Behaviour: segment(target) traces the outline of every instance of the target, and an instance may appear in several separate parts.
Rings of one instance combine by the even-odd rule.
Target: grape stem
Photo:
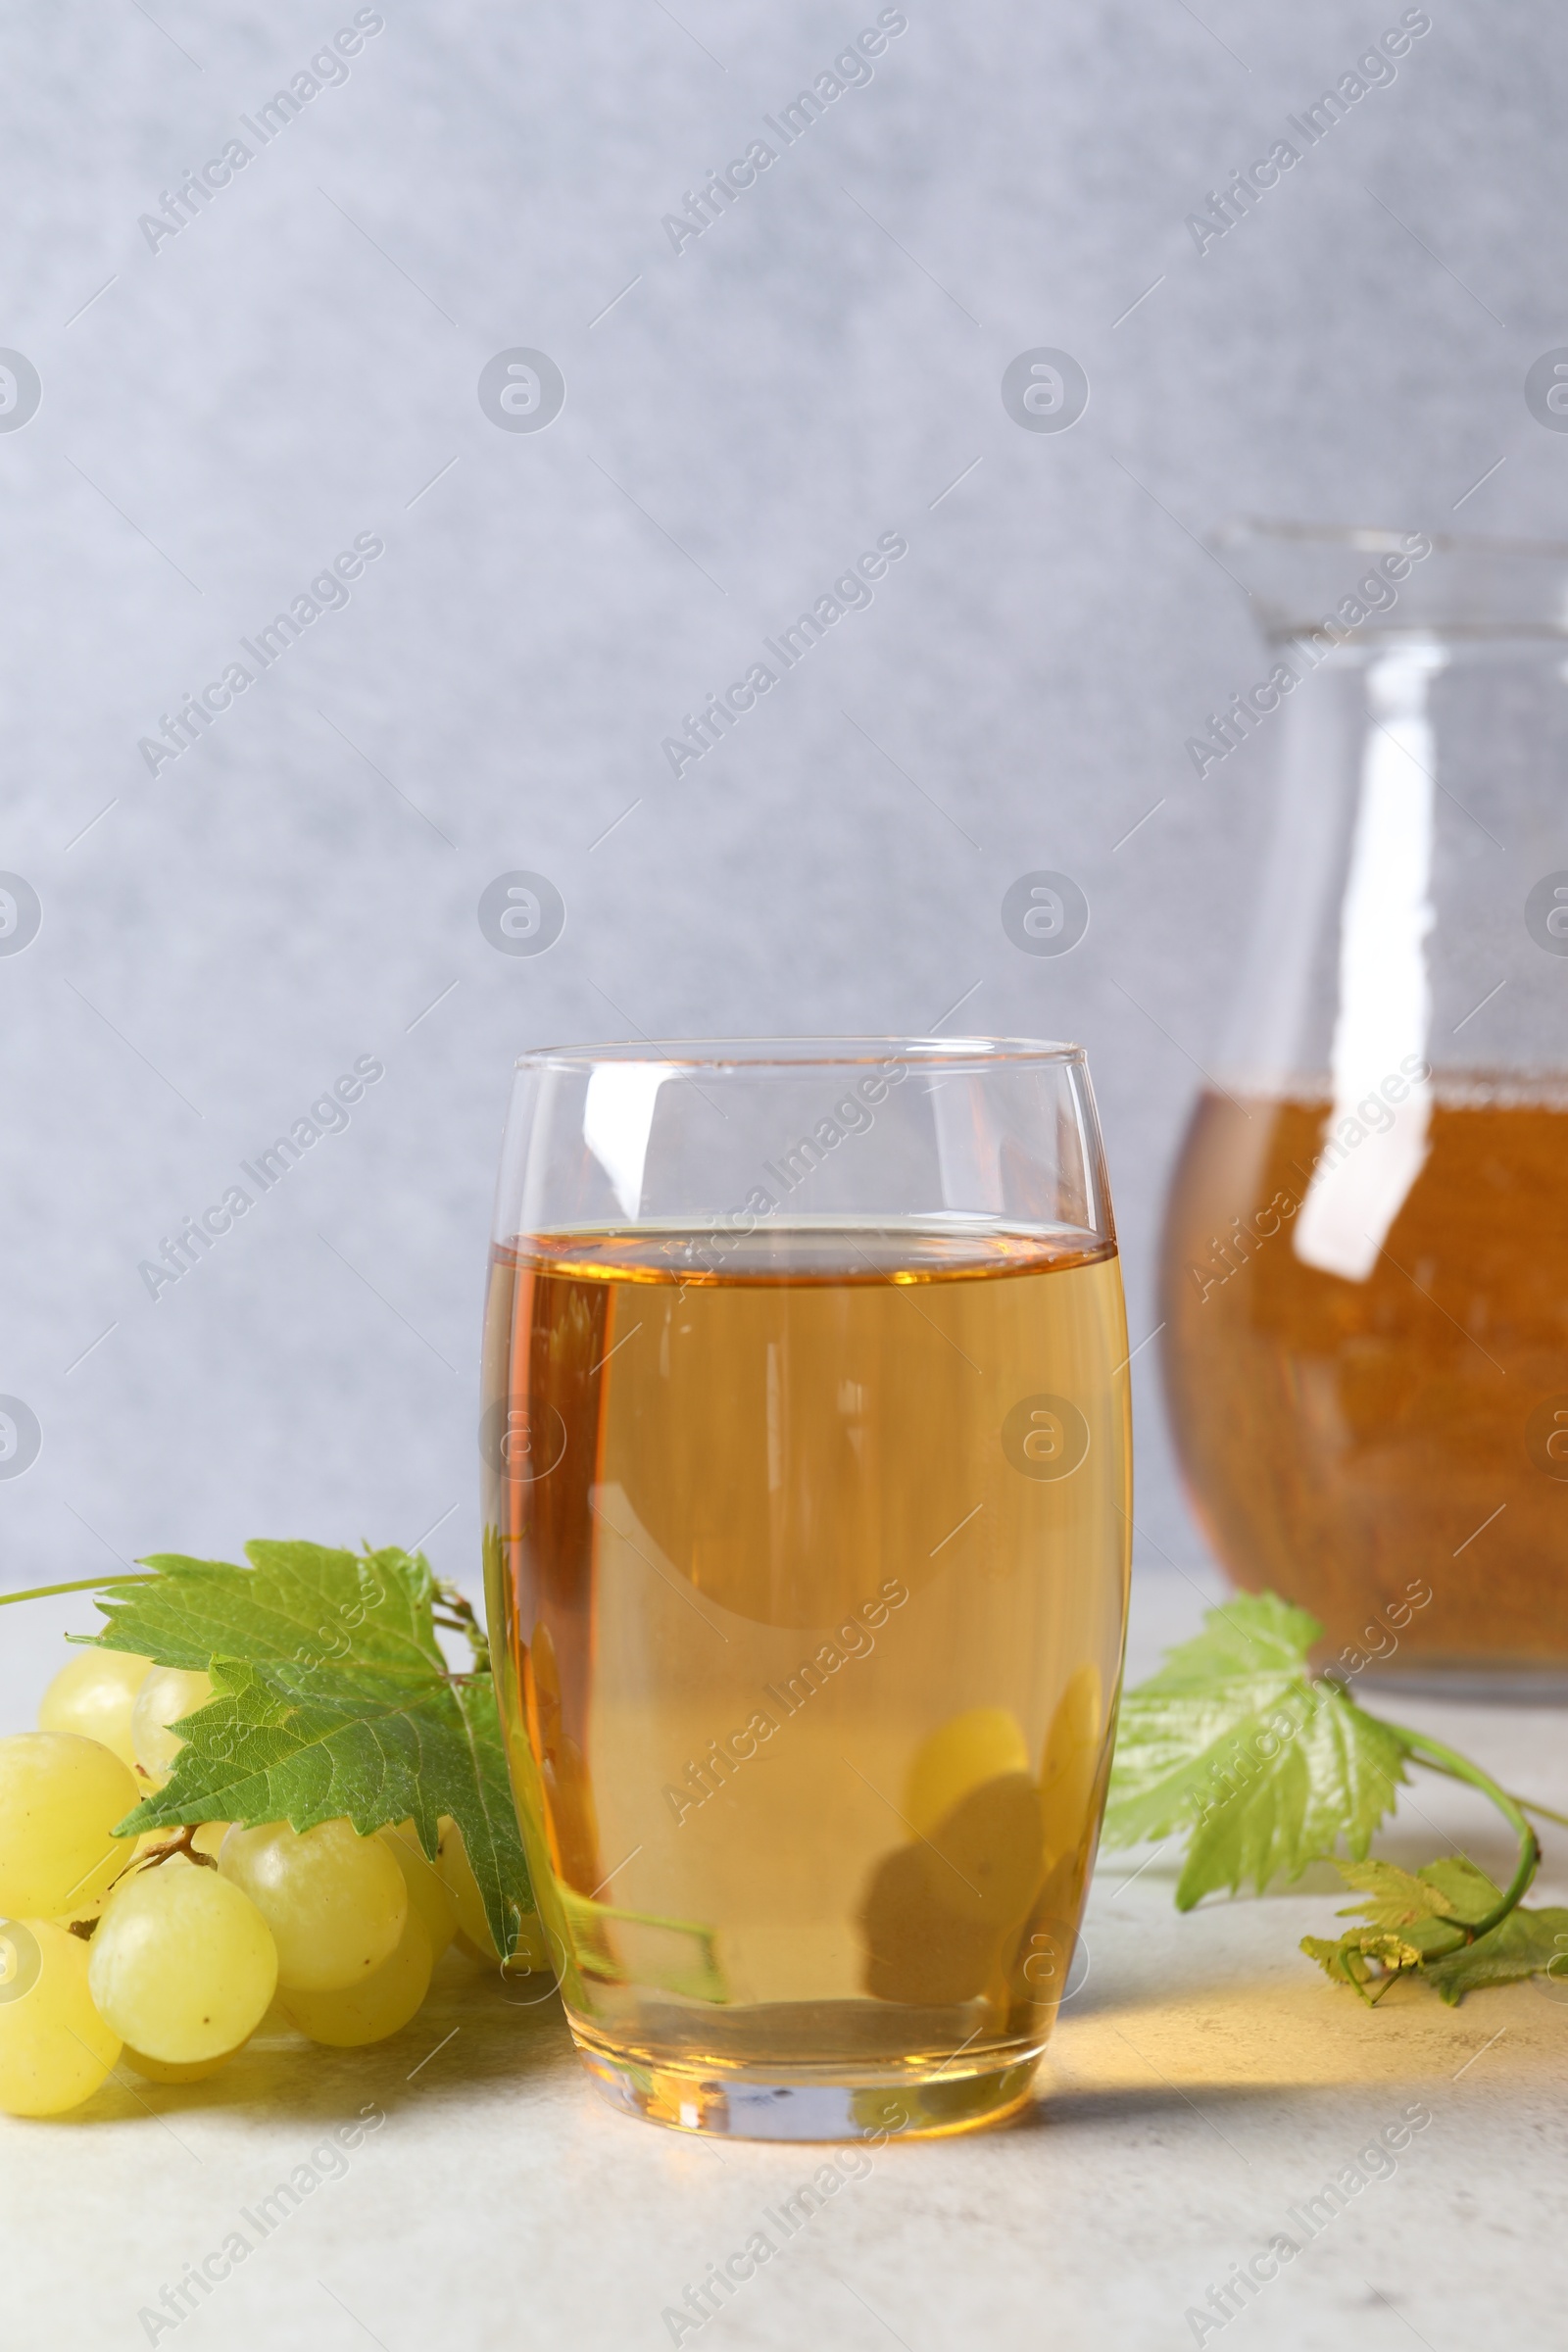
[[[182,1853],[194,1865],[216,1869],[220,1866],[215,1857],[195,1848],[192,1842],[200,1824],[187,1824],[180,1828],[174,1837],[163,1844],[148,1850],[134,1865],[138,1871],[158,1866]]]
[[[157,1581],[156,1576],[150,1572],[114,1577],[99,1577],[21,1591],[0,1593],[0,1605],[39,1598],[140,1583]]]
[[[1517,1797],[1516,1800],[1523,1811],[1550,1821],[1562,1828],[1568,1829],[1568,1817],[1538,1801],[1524,1797]]]
[[[472,1652],[476,1674],[484,1674],[490,1672],[491,1660],[487,1637],[471,1604],[457,1587],[437,1581],[435,1591],[439,1600],[451,1613],[448,1617],[434,1616],[433,1623],[466,1635]]]
[[[1421,1763],[1445,1776],[1469,1785],[1488,1797],[1511,1827],[1519,1842],[1518,1860],[1512,1880],[1494,1907],[1473,1926],[1453,1922],[1458,1939],[1451,1949],[1475,1942],[1494,1929],[1518,1906],[1536,1875],[1542,1856],[1536,1833],[1525,1816],[1524,1801],[1510,1794],[1469,1758],[1425,1735],[1380,1718]]]
[[[1522,1812],[1550,1821],[1562,1828],[1568,1829],[1568,1816],[1537,1800],[1511,1792],[1501,1792],[1509,1795]],[[1447,1777],[1465,1779],[1470,1775],[1453,1772],[1451,1767],[1428,1757],[1423,1759],[1431,1769],[1444,1773]]]

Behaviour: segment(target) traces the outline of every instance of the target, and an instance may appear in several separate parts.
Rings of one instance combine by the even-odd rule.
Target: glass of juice
[[[571,2029],[589,2075],[618,2107],[676,2128],[763,2138],[851,2138],[970,2130],[1020,2109],[1069,1977],[1109,1767],[1125,1625],[1131,1501],[1127,1344],[1113,1221],[1086,1058],[1078,1047],[1006,1039],[623,1044],[527,1054],[518,1063],[503,1152],[483,1349],[482,1459],[488,1608],[518,1815]]]
[[[1195,1111],[1169,1198],[1163,1249],[1162,1351],[1171,1418],[1192,1499],[1217,1557],[1241,1586],[1274,1588],[1323,1620],[1331,1664],[1464,1693],[1559,1697],[1568,1692],[1568,547],[1395,530],[1250,525],[1224,535],[1224,558],[1250,591],[1267,639],[1250,686],[1188,747],[1213,786],[1234,777],[1270,802],[1273,842],[1237,956],[1231,1024]]]

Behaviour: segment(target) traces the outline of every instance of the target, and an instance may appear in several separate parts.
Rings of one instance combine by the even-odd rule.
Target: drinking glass
[[[1274,1588],[1322,1619],[1337,1666],[1479,1692],[1560,1694],[1568,1686],[1568,547],[1389,531],[1244,525],[1224,535],[1220,553],[1253,594],[1271,665],[1190,748],[1210,779],[1232,759],[1269,760],[1275,835],[1238,971],[1230,1032],[1194,1117],[1169,1199],[1163,1256],[1164,1370],[1177,1442],[1196,1510],[1220,1560],[1240,1585]]]
[[[1020,2108],[1068,1979],[1108,1773],[1126,1616],[1130,1458],[1125,1321],[1110,1204],[1084,1052],[1070,1045],[963,1039],[615,1045],[526,1054],[518,1063],[503,1152],[485,1331],[481,1445],[489,1618],[517,1811],[572,2033],[590,2076],[620,2108],[681,2129],[783,2139],[955,2132]]]

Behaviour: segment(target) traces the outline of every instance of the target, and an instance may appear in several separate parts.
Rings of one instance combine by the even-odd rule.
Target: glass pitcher
[[[1168,1200],[1162,1250],[1163,1371],[1177,1447],[1196,1513],[1220,1562],[1241,1587],[1275,1589],[1324,1621],[1331,1663],[1478,1691],[1568,1691],[1568,547],[1389,531],[1243,524],[1215,542],[1251,594],[1268,641],[1266,673],[1188,744],[1195,767],[1208,776],[1254,733],[1271,759],[1275,828],[1227,1041],[1192,1118]]]

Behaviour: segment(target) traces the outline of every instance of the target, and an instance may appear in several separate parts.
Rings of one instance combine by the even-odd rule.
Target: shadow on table
[[[1277,2103],[1283,2091],[1300,2088],[1272,2080],[1252,2082],[1202,2085],[1200,2110],[1190,2095],[1172,2084],[1117,2084],[1076,2089],[1049,2088],[1015,2119],[1008,2129],[1031,2131],[1173,2120],[1187,2121],[1209,2110],[1242,2109],[1263,2101]]]
[[[1326,1983],[1298,1954],[1282,1954],[1285,1965],[1260,1969],[1233,1954],[1222,1976],[1178,1978],[1149,1962],[1132,1982],[1085,1986],[1085,1998],[1064,2009],[1044,2056],[1034,2101],[1010,2128],[1029,2131],[1221,2115],[1309,2092],[1379,2088],[1393,2096],[1462,2082],[1466,2089],[1559,2079],[1568,2055],[1568,2006],[1526,1984],[1493,1988],[1450,2010],[1422,1985],[1399,1985],[1374,2010]],[[382,2042],[348,2051],[312,2044],[272,2011],[245,2048],[213,2078],[187,2086],[149,2083],[122,2061],[104,2089],[67,2120],[76,2130],[109,2123],[155,2122],[178,2138],[181,2118],[230,2112],[324,2130],[368,2111],[391,2115],[515,2094],[579,2096],[586,2088],[558,1995],[542,1979],[503,1980],[451,1953],[439,1964],[427,2001],[408,2027]]]
[[[553,2075],[574,2076],[578,2065],[559,1998],[549,1979],[502,1980],[453,1952],[438,1964],[425,2004],[408,2026],[382,2041],[350,2050],[317,2045],[293,2030],[274,2008],[243,2049],[220,2072],[199,2082],[177,2085],[148,2082],[122,2060],[98,2095],[69,2118],[76,2128],[148,2116],[177,2125],[179,2116],[243,2108],[261,2118],[335,2123],[372,2104],[389,2113],[492,2088],[538,2086]]]
[[[1466,2081],[1467,2089],[1558,2079],[1568,2052],[1568,2006],[1544,1997],[1535,1983],[1489,1987],[1449,2008],[1427,1985],[1398,1984],[1373,2008],[1302,1965],[1300,1973],[1233,1974],[1224,1982],[1115,2002],[1059,2023],[1043,2062],[1038,2084],[1048,2113],[1133,2113],[1146,2101],[1160,2106],[1286,2097],[1311,2090],[1379,2087],[1391,2095]]]

